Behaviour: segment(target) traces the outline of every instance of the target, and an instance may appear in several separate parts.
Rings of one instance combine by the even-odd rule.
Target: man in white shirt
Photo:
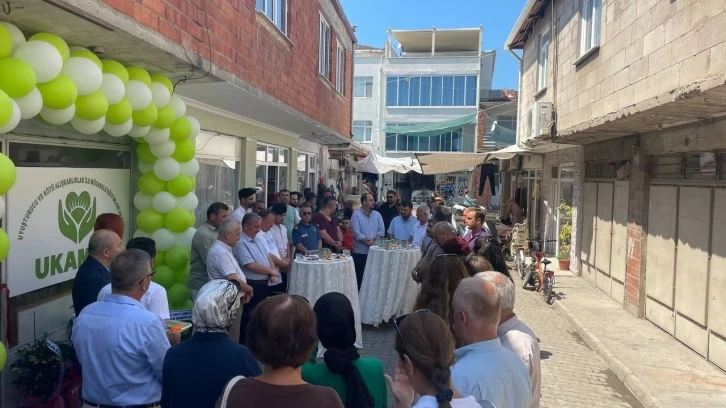
[[[256,192],[254,188],[243,188],[238,191],[238,197],[240,205],[234,210],[230,216],[230,218],[235,219],[241,225],[243,217],[248,211],[252,212],[256,201]]]
[[[526,367],[516,354],[503,347],[497,333],[500,315],[500,298],[495,286],[482,278],[473,277],[462,280],[455,291],[452,304],[453,314],[453,327],[457,337],[464,346],[455,351],[456,362],[452,370],[452,381],[457,390],[463,395],[473,395],[482,406],[488,401],[498,407],[519,408],[530,408],[532,403],[532,384]]]
[[[427,234],[429,215],[430,210],[428,206],[422,205],[417,207],[416,214],[416,218],[417,222],[414,226],[409,241],[414,247],[422,247]]]
[[[268,249],[268,251],[272,258],[275,267],[282,271],[288,270],[290,266],[290,262],[286,257],[282,256],[281,252],[271,231],[272,228],[275,223],[275,214],[270,209],[265,209],[259,212],[259,214],[262,220],[261,225],[261,231],[258,233],[265,239]]]
[[[287,211],[295,212],[292,208],[283,203],[277,203],[272,206],[271,210],[275,215],[275,221],[270,230],[270,234],[274,239],[281,256],[288,260],[289,248],[288,231],[284,223],[286,217]]]
[[[537,339],[532,329],[520,320],[513,311],[515,300],[515,290],[514,283],[506,276],[498,272],[489,271],[479,273],[474,276],[489,282],[495,286],[500,297],[501,308],[500,321],[497,331],[497,335],[501,341],[502,346],[518,355],[527,368],[532,384],[532,408],[540,407],[541,385],[540,350]]]

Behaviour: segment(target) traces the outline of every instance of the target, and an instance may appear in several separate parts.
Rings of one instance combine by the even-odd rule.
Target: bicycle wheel
[[[524,278],[526,271],[526,267],[524,259],[524,255],[522,251],[518,251],[516,257],[516,261],[517,269],[520,279],[524,279]]]
[[[526,289],[532,278],[533,272],[534,272],[531,268],[526,274],[523,280],[522,288],[525,289]]]
[[[553,289],[553,285],[552,278],[549,276],[545,276],[544,288],[542,293],[545,301],[548,305],[552,303]]]

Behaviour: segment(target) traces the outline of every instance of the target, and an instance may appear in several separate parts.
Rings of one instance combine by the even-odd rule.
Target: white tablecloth
[[[309,300],[310,304],[314,306],[317,300],[326,293],[335,292],[344,294],[350,301],[354,311],[356,330],[356,341],[355,345],[358,349],[363,347],[362,336],[360,307],[354,263],[350,257],[346,259],[326,262],[294,260],[289,279],[289,294],[302,296]],[[323,349],[321,344],[318,355],[322,356]]]
[[[411,278],[411,272],[421,257],[421,249],[387,250],[375,246],[370,248],[360,292],[362,323],[377,326],[383,321],[387,321],[393,316],[412,312],[419,289],[419,285]]]

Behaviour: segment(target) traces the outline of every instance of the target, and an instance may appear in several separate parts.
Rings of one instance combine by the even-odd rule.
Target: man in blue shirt
[[[361,208],[355,211],[351,219],[351,227],[354,237],[354,243],[352,256],[356,273],[358,288],[360,290],[370,247],[374,245],[376,239],[384,237],[385,233],[384,223],[381,214],[373,209],[374,203],[374,199],[372,193],[364,193],[361,197]]]
[[[292,233],[293,243],[296,249],[296,253],[300,253],[304,254],[308,251],[315,251],[322,248],[322,239],[319,226],[311,222],[312,216],[312,208],[309,204],[304,204],[299,207],[301,222],[294,228]]]
[[[410,201],[404,201],[401,205],[400,215],[394,217],[388,229],[388,235],[390,239],[408,240],[412,233],[414,228],[418,222],[416,217],[412,217],[413,205]]]
[[[164,357],[170,346],[161,317],[145,309],[140,302],[150,285],[152,274],[149,255],[141,250],[131,249],[119,254],[110,266],[112,293],[105,296],[103,300],[89,305],[83,310],[75,321],[72,333],[72,341],[83,371],[82,394],[85,406],[158,406],[162,391],[161,381]]]
[[[88,247],[88,255],[86,259],[79,268],[74,279],[72,290],[72,298],[75,315],[79,316],[82,310],[91,303],[96,302],[99,292],[102,288],[111,282],[111,277],[109,273],[109,266],[116,256],[124,249],[121,238],[113,231],[109,230],[97,230],[90,236]]]

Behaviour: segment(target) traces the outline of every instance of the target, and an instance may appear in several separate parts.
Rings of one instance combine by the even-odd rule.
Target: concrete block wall
[[[519,116],[524,121],[528,108],[535,100],[553,101],[556,87],[556,106],[558,117],[558,130],[565,133],[570,128],[613,113],[668,92],[695,84],[712,76],[726,74],[726,1],[718,0],[602,0],[601,43],[600,49],[586,59],[575,64],[580,56],[580,0],[554,0],[554,35],[549,47],[548,89],[536,98],[537,58],[537,36],[553,21],[552,10],[548,9],[535,27],[524,49],[525,70],[522,86],[523,109]],[[551,76],[556,65],[556,80]]]
[[[344,135],[351,135],[352,74],[353,60],[353,38],[352,30],[337,0],[302,0],[288,1],[288,36],[283,35],[263,14],[255,10],[256,0],[225,0],[200,2],[192,0],[102,0],[105,4],[132,18],[141,24],[184,46],[193,58],[200,56],[278,100]],[[324,78],[318,74],[318,55],[319,17],[322,13],[332,28],[330,78]],[[335,89],[337,45],[339,40],[345,49],[345,87],[342,95]]]

